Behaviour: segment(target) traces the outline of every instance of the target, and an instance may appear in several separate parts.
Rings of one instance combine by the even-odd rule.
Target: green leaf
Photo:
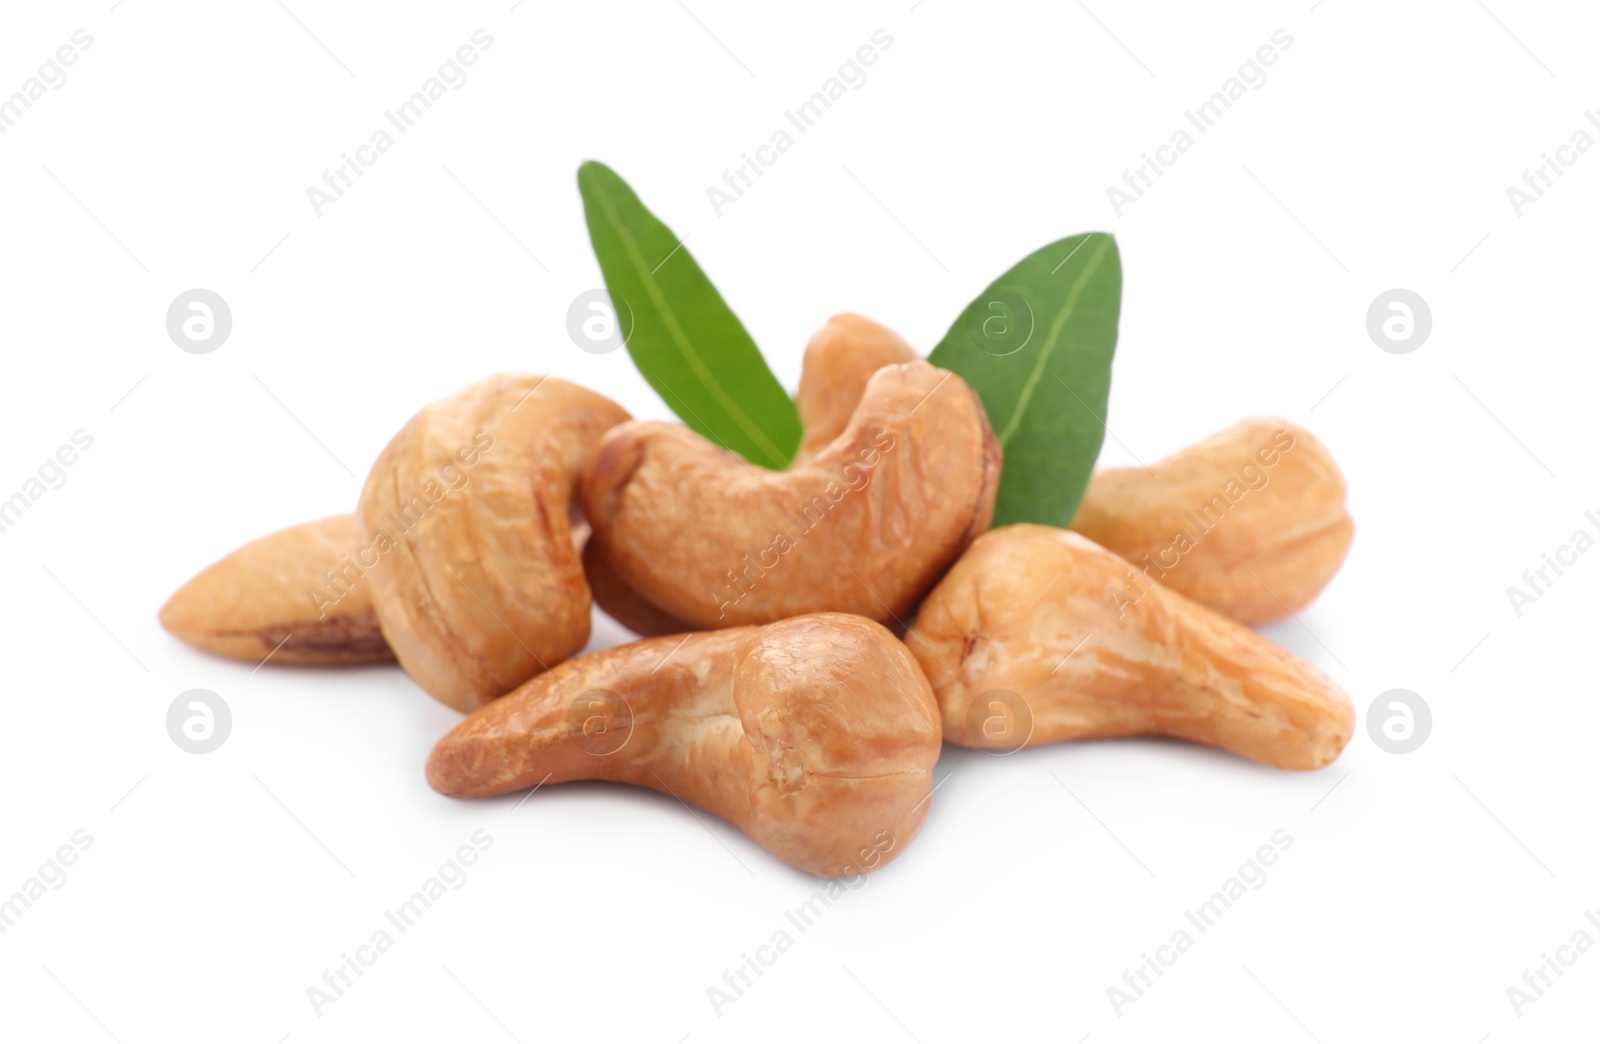
[[[1121,298],[1121,266],[1115,239],[1104,232],[1061,239],[1029,255],[995,281],[965,309],[929,357],[931,363],[955,372],[978,392],[1005,456],[993,524],[1026,522],[1066,527],[1075,515],[1102,445]]]
[[[623,179],[600,162],[588,161],[579,166],[578,181],[594,251],[625,334],[627,350],[648,381],[689,428],[756,463],[776,470],[789,464],[801,440],[801,424],[794,404],[767,365],[752,338],[679,239],[647,209]]]

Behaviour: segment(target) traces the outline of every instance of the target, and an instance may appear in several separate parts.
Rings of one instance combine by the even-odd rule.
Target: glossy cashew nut
[[[645,640],[571,660],[468,717],[437,743],[427,763],[427,778],[436,791],[453,797],[483,797],[575,780],[609,780],[653,788],[715,813],[780,858],[819,877],[853,876],[886,863],[908,845],[925,821],[940,744],[939,716],[926,680],[905,647],[882,626],[860,617],[817,613],[772,624]]]

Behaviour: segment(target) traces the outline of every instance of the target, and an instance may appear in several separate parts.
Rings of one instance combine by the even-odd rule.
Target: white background
[[[10,495],[78,428],[95,444],[0,542],[5,667],[0,894],[18,887],[77,829],[94,838],[67,878],[0,938],[0,1036],[20,1040],[882,1040],[1554,1041],[1593,1031],[1600,953],[1588,952],[1520,1016],[1505,992],[1600,908],[1592,767],[1599,724],[1592,634],[1600,555],[1588,554],[1518,618],[1505,591],[1600,508],[1592,455],[1598,149],[1518,217],[1505,192],[1600,107],[1594,11],[1575,3],[1444,2],[1066,3],[560,4],[220,4],[104,0],[9,8],[0,37],[0,95],[15,90],[80,27],[94,45],[1,139],[1,494]],[[1342,461],[1358,531],[1346,568],[1315,606],[1267,633],[1338,678],[1361,714],[1387,688],[1414,689],[1433,708],[1434,732],[1415,754],[1384,754],[1361,729],[1340,761],[1318,774],[1279,773],[1218,752],[1153,740],[1062,745],[1001,758],[949,748],[925,830],[897,861],[833,907],[736,1003],[716,1013],[706,993],[815,888],[726,825],[659,795],[585,783],[476,804],[440,798],[422,780],[427,749],[458,718],[392,668],[322,671],[240,665],[192,651],[158,629],[156,609],[194,571],[250,537],[353,506],[366,465],[418,406],[494,371],[542,370],[604,390],[638,416],[668,416],[624,354],[587,356],[566,335],[567,304],[598,281],[573,176],[586,157],[608,161],[687,242],[792,389],[804,339],[834,311],[861,310],[928,349],[986,282],[1044,241],[1096,228],[1117,234],[1126,281],[1104,463],[1152,460],[1252,413],[1306,423]],[[342,200],[316,217],[305,192],[480,27],[493,48]],[[893,47],[743,199],[717,217],[705,193],[880,28]],[[475,868],[336,1003],[315,1014],[306,993],[478,829],[495,839]],[[1117,216],[1105,193],[1280,28],[1294,45],[1145,197]],[[1294,846],[1143,998],[1115,1013],[1106,993],[1279,828]],[[1433,311],[1432,337],[1411,355],[1381,353],[1364,329],[1368,305],[1393,286],[1420,292]],[[194,286],[227,298],[235,328],[213,355],[180,353],[164,330],[168,303]],[[192,686],[223,694],[235,723],[221,750],[193,757],[167,738],[166,707]],[[626,636],[601,619],[595,647]]]

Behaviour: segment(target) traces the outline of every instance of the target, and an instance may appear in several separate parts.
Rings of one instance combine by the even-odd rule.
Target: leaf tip
[[[609,176],[615,178],[615,172],[600,160],[588,159],[581,162],[577,170],[577,177],[580,187],[599,178]]]

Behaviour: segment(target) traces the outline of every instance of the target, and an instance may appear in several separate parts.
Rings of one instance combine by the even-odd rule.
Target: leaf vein
[[[596,198],[600,203],[607,220],[622,243],[626,254],[650,299],[662,316],[672,342],[696,376],[731,421],[766,454],[772,467],[781,467],[784,462],[784,454],[739,406],[723,387],[690,342],[668,302],[656,284],[634,237],[620,219],[604,186],[597,186]]]
[[[1002,432],[996,434],[1001,446],[1005,447],[1020,425],[1036,388],[1043,378],[1050,359],[1057,347],[1063,329],[1074,313],[1082,292],[1099,268],[1113,241],[1107,236],[1098,248],[1086,261],[1068,294],[1063,308],[1053,322],[1045,342],[1041,347],[1034,367],[1019,394],[1015,408]]]

